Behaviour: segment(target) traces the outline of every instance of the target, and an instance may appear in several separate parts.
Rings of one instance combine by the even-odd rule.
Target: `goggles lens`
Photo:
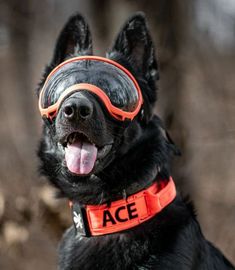
[[[128,118],[132,120],[139,111],[142,104],[142,95],[138,85],[134,78],[124,67],[113,61],[105,58],[99,57],[85,56],[87,57],[79,57],[70,59],[64,62],[54,69],[49,75],[41,91],[39,101],[39,107],[42,115],[52,119],[56,114],[62,101],[71,94],[77,91],[87,90],[94,93],[101,99],[112,116],[120,120],[124,120]]]

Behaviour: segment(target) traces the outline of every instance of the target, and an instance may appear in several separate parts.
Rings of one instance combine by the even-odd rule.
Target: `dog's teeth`
[[[73,144],[75,140],[75,134],[71,134],[71,136],[70,134],[67,140],[69,144]]]
[[[63,145],[59,143],[57,144],[58,146],[58,150],[59,148],[62,152],[66,151],[64,149],[64,145]]]
[[[67,167],[66,161],[64,159],[62,162],[62,166],[65,167]]]
[[[88,140],[91,144],[95,145],[95,144],[89,137]]]
[[[75,133],[73,134],[72,135],[72,142],[73,142],[78,139],[78,135],[79,134]]]

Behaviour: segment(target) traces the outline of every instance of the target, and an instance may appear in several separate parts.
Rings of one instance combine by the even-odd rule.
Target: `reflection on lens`
[[[136,108],[138,101],[138,92],[133,82],[123,71],[116,67],[111,64],[94,60],[80,60],[80,61],[68,63],[63,66],[52,75],[49,80],[44,87],[44,92],[41,100],[41,104],[44,109],[56,103],[64,90],[69,87],[75,84],[82,83],[87,83],[92,84],[102,89],[107,95],[110,99],[111,103],[115,106],[124,111],[131,112]]]

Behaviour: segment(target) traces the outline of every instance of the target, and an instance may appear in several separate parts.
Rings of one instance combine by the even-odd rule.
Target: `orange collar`
[[[161,181],[160,184],[155,182],[148,188],[130,196],[126,199],[119,200],[112,202],[109,207],[107,204],[99,205],[87,205],[82,207],[77,203],[70,202],[71,209],[72,209],[74,225],[76,229],[81,235],[88,236],[96,236],[114,233],[132,228],[152,218],[173,201],[176,196],[176,188],[173,179],[170,177],[169,181]]]

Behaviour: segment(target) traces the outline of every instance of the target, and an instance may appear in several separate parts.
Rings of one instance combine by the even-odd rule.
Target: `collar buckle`
[[[73,221],[75,229],[77,233],[83,236],[90,237],[91,235],[89,229],[86,213],[86,209],[77,203],[73,203],[71,206]]]

